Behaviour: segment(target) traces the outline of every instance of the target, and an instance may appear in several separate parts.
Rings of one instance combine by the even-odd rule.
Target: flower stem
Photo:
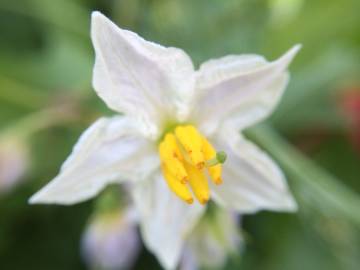
[[[42,110],[28,115],[9,126],[4,129],[1,134],[2,137],[10,136],[13,134],[26,140],[30,136],[36,132],[54,125],[58,125],[60,123],[71,121],[76,118],[76,114],[72,110],[68,108],[64,108],[60,106]]]
[[[0,94],[0,99],[29,109],[33,109],[41,107],[45,104],[49,97],[48,95],[39,93],[39,91],[34,91],[29,87],[18,82],[10,79],[3,76],[0,76],[1,89]]]

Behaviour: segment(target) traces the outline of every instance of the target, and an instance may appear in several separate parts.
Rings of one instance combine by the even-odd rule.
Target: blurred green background
[[[230,258],[226,269],[294,270],[299,269],[360,269],[360,205],[359,201],[360,179],[360,5],[360,0],[93,0],[0,0],[0,165],[1,169],[8,168],[7,163],[10,157],[19,160],[14,170],[19,173],[15,184],[0,193],[0,269],[86,269],[80,255],[80,236],[93,209],[93,201],[69,207],[28,205],[26,199],[56,175],[60,166],[81,133],[98,116],[111,113],[91,88],[91,77],[94,55],[89,35],[91,10],[100,10],[122,27],[135,31],[147,39],[169,46],[180,47],[190,54],[196,66],[208,59],[230,54],[252,53],[261,54],[272,60],[297,43],[303,44],[303,48],[291,66],[291,80],[287,91],[279,107],[266,124],[250,130],[247,135],[265,148],[281,165],[300,204],[300,212],[294,215],[264,212],[243,218],[243,226],[248,236],[245,252]],[[134,269],[161,269],[155,258],[143,249]]]

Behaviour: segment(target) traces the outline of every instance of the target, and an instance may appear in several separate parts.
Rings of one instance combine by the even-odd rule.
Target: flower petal
[[[234,120],[237,128],[243,129],[262,120],[269,115],[277,104],[287,84],[288,80],[287,68],[290,63],[300,48],[298,44],[277,60],[272,62],[268,62],[260,56],[252,55],[229,56],[222,58],[208,61],[201,65],[200,69],[197,73],[196,87],[198,92],[196,110],[192,113],[195,120],[204,134],[208,135],[212,134],[223,120],[229,118]]]
[[[140,214],[140,220],[143,238],[147,248],[155,254],[165,269],[174,269],[179,261],[185,239],[196,223],[206,208],[196,203],[189,205],[181,200],[169,190],[159,169],[153,176],[153,178],[138,184],[134,189],[134,198],[137,209]]]
[[[102,118],[97,121],[84,132],[75,146],[71,154],[64,163],[60,171],[59,175],[46,186],[30,198],[30,203],[46,203],[71,204],[86,200],[94,196],[98,193],[109,183],[118,182],[125,180],[133,180],[140,179],[156,166],[158,165],[158,160],[155,147],[142,137],[139,136],[139,132],[129,119],[125,117],[115,117],[111,118]]]
[[[218,149],[224,149],[228,155],[227,160],[223,166],[223,177],[224,181],[221,185],[212,187],[213,195],[214,199],[219,203],[227,207],[243,213],[252,213],[261,210],[288,211],[297,211],[297,206],[287,186],[285,178],[281,170],[269,157],[252,143],[243,138],[235,129],[223,128],[216,142]]]
[[[183,251],[182,256],[180,261],[179,270],[197,270],[201,267],[199,267],[199,263],[192,249],[185,247]]]
[[[182,259],[182,263],[185,267],[189,264],[188,260],[194,264],[196,262],[198,267],[193,269],[223,269],[229,255],[232,255],[241,248],[242,238],[238,226],[238,217],[233,213],[224,209],[215,206],[212,210],[211,214],[204,216],[191,234],[187,243],[187,249],[183,255]],[[186,270],[184,266],[181,270]]]
[[[93,84],[99,96],[105,101],[108,106],[116,111],[122,112],[145,124],[144,132],[153,137],[158,136],[158,128],[173,115],[176,109],[181,114],[187,108],[183,108],[192,95],[195,81],[193,65],[190,58],[180,49],[169,47],[167,48],[145,40],[133,32],[121,29],[99,12],[93,12],[91,33],[96,55],[93,77]]]

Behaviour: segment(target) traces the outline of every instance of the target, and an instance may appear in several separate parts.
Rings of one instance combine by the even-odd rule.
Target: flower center
[[[193,196],[190,189],[201,204],[206,204],[210,197],[210,193],[207,176],[209,176],[214,183],[218,185],[222,183],[221,173],[222,169],[221,164],[225,161],[226,157],[225,152],[216,152],[214,148],[204,136],[192,125],[179,125],[172,131],[166,133],[159,145],[159,153],[163,175],[170,189],[180,198],[190,204],[193,203]]]

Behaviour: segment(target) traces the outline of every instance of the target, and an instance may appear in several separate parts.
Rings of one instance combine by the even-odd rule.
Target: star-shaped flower
[[[177,264],[185,238],[204,212],[207,200],[212,199],[221,206],[240,213],[253,213],[262,209],[278,211],[296,211],[296,204],[288,190],[284,176],[279,168],[268,156],[241,135],[240,131],[266,118],[278,104],[289,78],[287,67],[301,46],[295,46],[276,61],[270,62],[258,55],[233,55],[205,62],[195,71],[191,60],[185,52],[177,48],[165,47],[145,40],[134,33],[119,28],[99,12],[93,12],[91,33],[96,55],[93,77],[93,85],[97,93],[111,109],[125,115],[99,119],[81,136],[68,159],[64,163],[57,177],[30,199],[31,203],[47,203],[72,204],[92,198],[110,183],[130,183],[135,204],[140,216],[142,234],[146,245],[158,258],[165,268],[173,269]],[[224,151],[227,155],[226,163],[222,164],[225,155],[215,149]],[[195,197],[200,203],[194,202]]]

